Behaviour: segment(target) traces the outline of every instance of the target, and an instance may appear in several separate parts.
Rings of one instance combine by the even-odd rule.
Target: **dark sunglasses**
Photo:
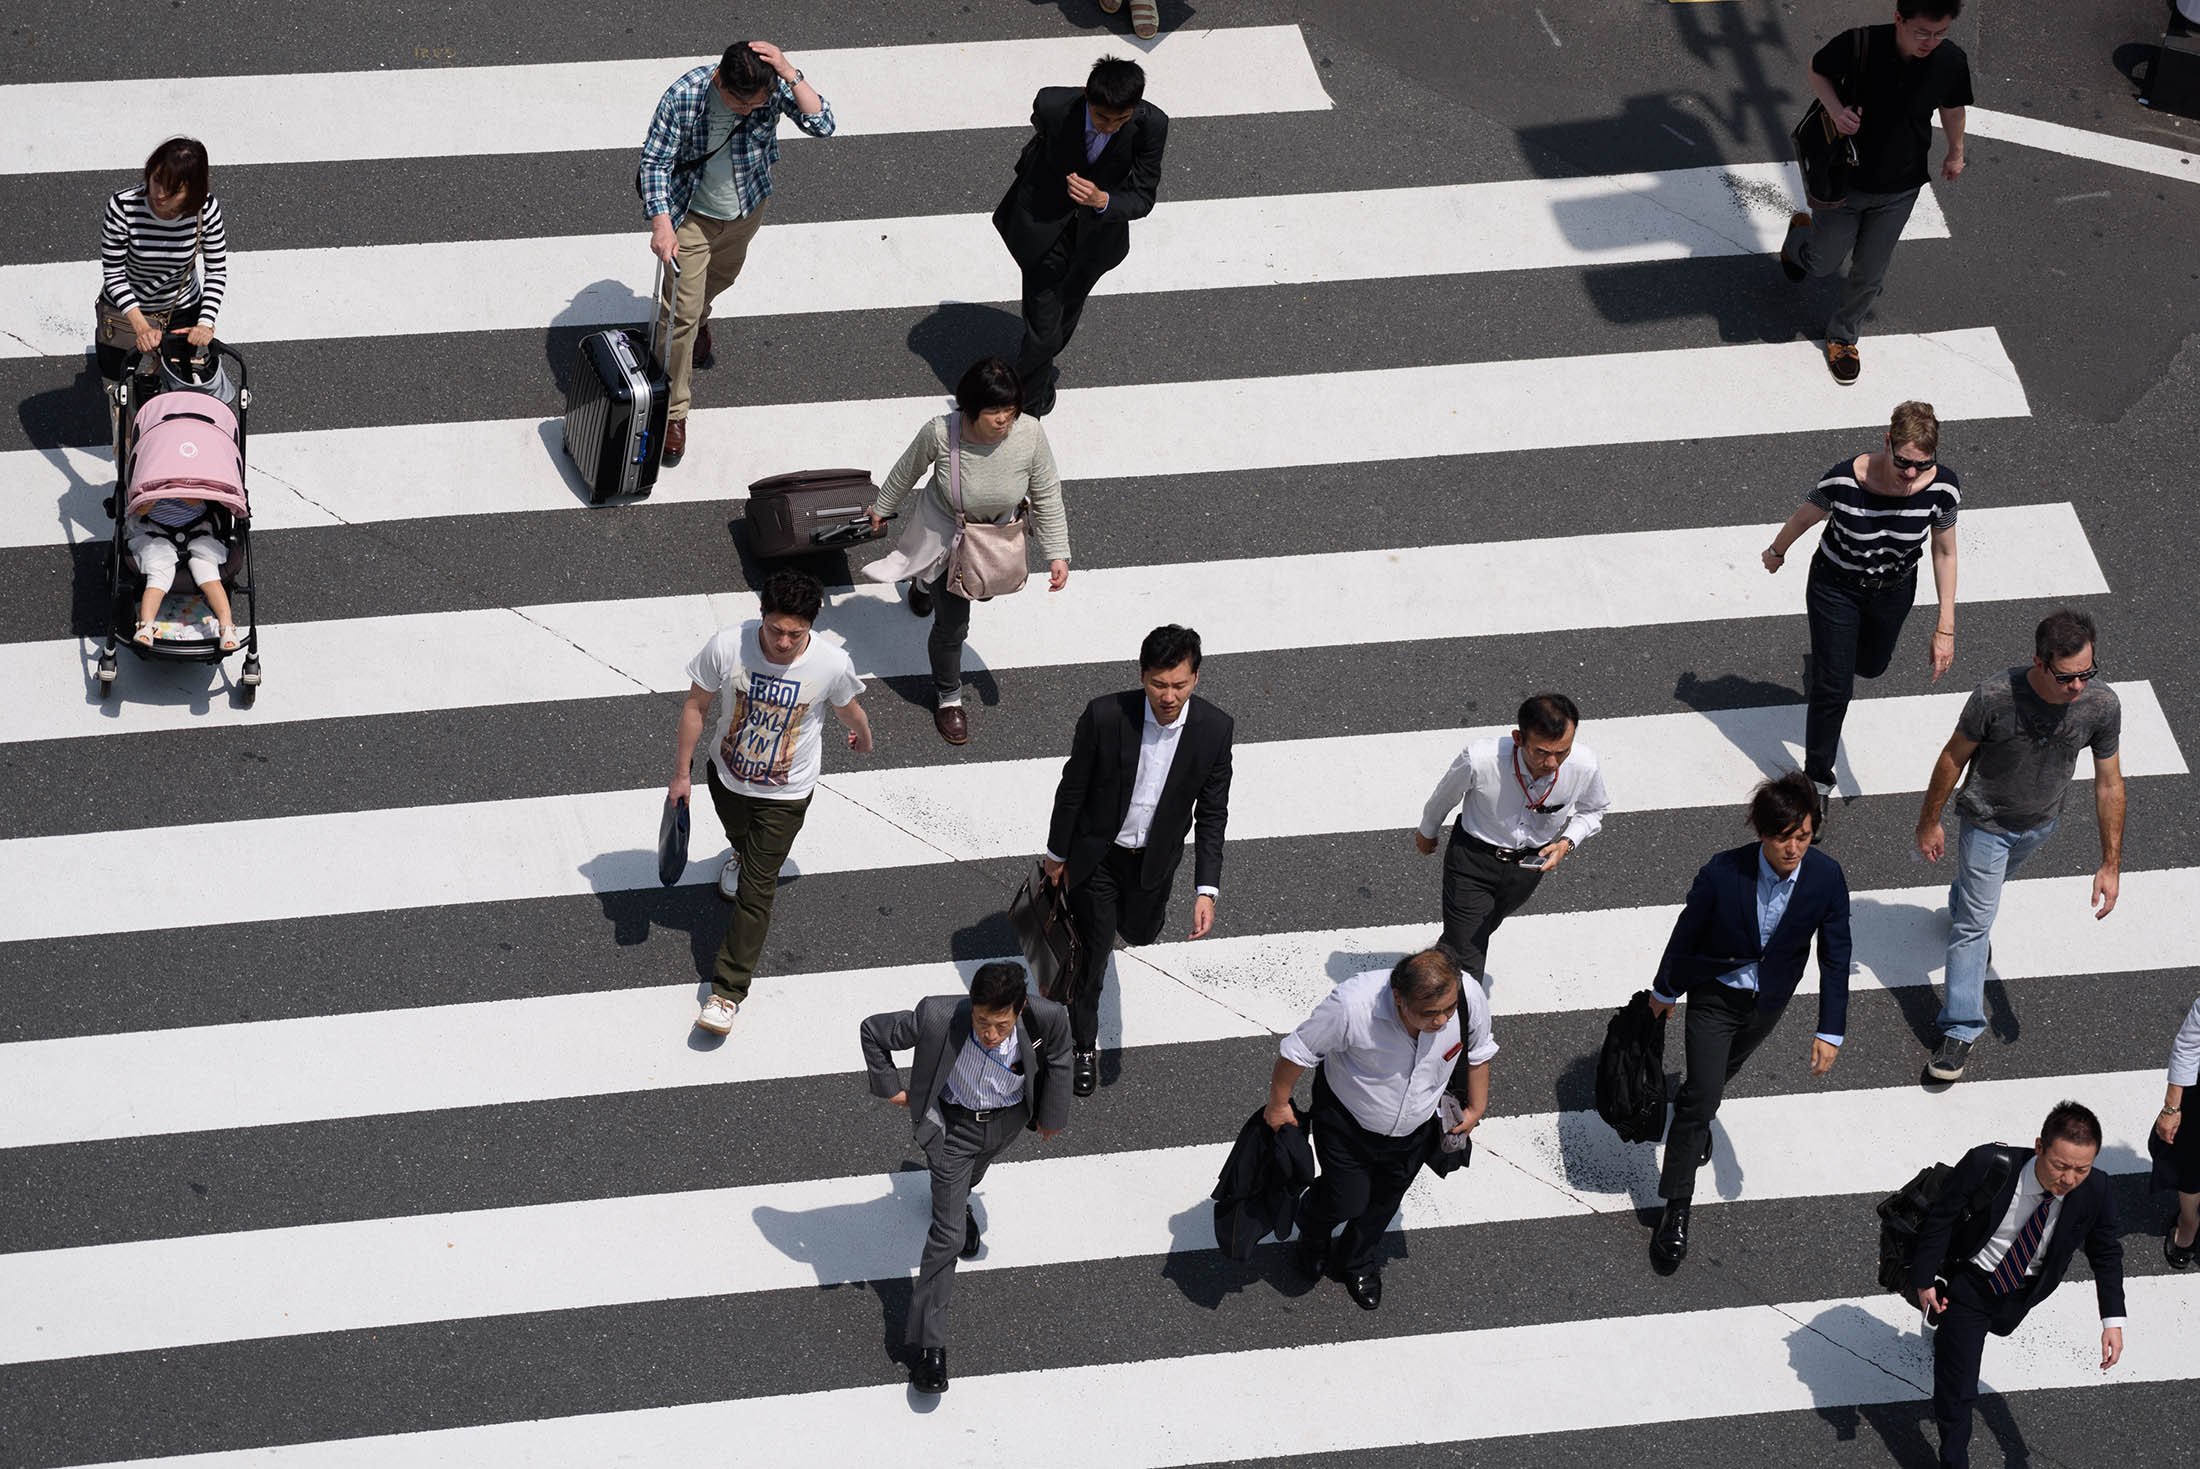
[[[2083,671],[2072,673],[2061,673],[2049,668],[2043,669],[2057,684],[2065,686],[2082,681],[2090,681],[2096,679],[2102,670],[2096,661],[2094,665]]]
[[[1897,468],[1913,472],[1922,472],[1933,468],[1937,464],[1937,459],[1912,460],[1890,451],[1892,462]]]

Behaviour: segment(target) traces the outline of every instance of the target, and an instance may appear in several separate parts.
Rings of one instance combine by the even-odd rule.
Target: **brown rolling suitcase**
[[[751,550],[761,558],[781,558],[846,547],[878,538],[865,514],[880,492],[865,470],[848,468],[797,471],[752,482],[744,514]]]

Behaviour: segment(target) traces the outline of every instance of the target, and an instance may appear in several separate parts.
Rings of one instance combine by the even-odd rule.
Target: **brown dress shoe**
[[[1825,353],[1830,373],[1837,383],[1845,386],[1854,384],[1860,375],[1860,356],[1856,344],[1828,341]]]
[[[706,320],[699,327],[692,354],[692,365],[699,369],[708,369],[715,366],[715,358],[709,324]]]
[[[967,717],[963,708],[957,705],[935,709],[935,726],[943,738],[951,745],[960,746],[967,742],[969,735]]]
[[[685,418],[669,422],[666,429],[664,447],[661,462],[666,466],[676,465],[683,456],[686,449],[687,427]]]

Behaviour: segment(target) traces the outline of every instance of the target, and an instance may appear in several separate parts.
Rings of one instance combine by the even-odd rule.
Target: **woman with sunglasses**
[[[1818,790],[1819,812],[1812,839],[1821,840],[1835,782],[1835,757],[1856,677],[1876,678],[1886,671],[1916,596],[1916,571],[1929,543],[1939,612],[1927,655],[1934,682],[1952,665],[1957,574],[1956,523],[1961,494],[1955,471],[1936,460],[1939,424],[1930,404],[1910,400],[1894,409],[1882,449],[1842,460],[1825,473],[1760,558],[1769,574],[1781,571],[1788,548],[1812,526],[1828,522],[1809,569],[1806,599],[1810,643],[1804,770]]]

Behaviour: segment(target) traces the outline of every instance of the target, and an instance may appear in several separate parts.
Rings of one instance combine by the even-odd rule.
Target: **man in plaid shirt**
[[[738,277],[771,191],[770,167],[778,159],[777,124],[783,114],[810,136],[830,136],[836,128],[830,107],[777,46],[753,40],[728,47],[717,66],[702,65],[682,75],[660,99],[642,150],[635,186],[650,220],[653,253],[669,264],[677,260],[679,275],[666,283],[674,314],[664,363],[670,383],[663,464],[671,466],[684,457],[692,368],[715,360],[706,319],[711,302]]]

